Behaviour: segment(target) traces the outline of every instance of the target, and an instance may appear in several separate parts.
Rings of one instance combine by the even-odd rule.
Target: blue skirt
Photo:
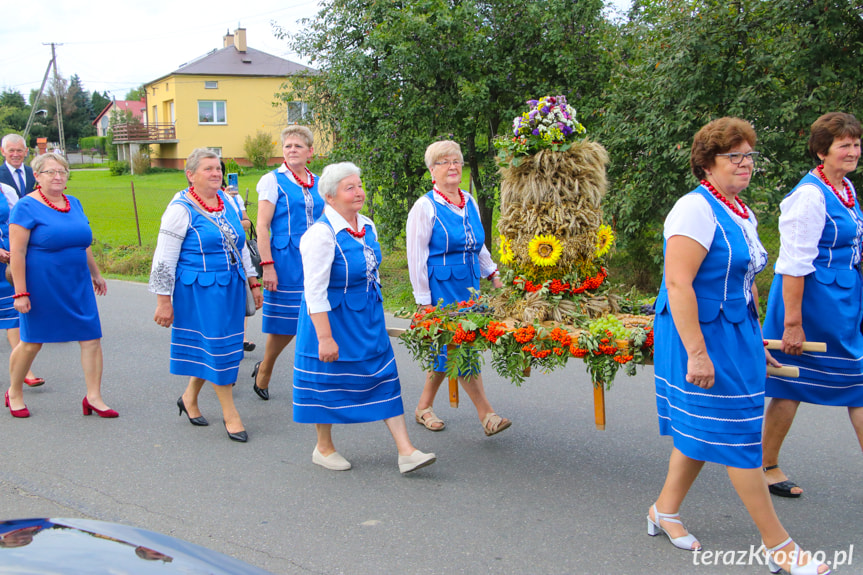
[[[19,328],[19,314],[14,307],[14,289],[5,279],[6,264],[0,264],[0,329],[12,329]]]
[[[827,353],[804,352],[801,356],[791,356],[778,351],[771,352],[775,359],[784,365],[799,367],[800,373],[798,378],[770,376],[767,380],[766,395],[821,405],[863,407],[863,334],[860,329],[863,318],[863,287],[859,273],[851,275],[853,284],[842,287],[830,275],[817,271],[805,277],[802,307],[802,323],[807,341],[826,342]],[[776,274],[771,287],[764,325],[764,337],[781,340],[784,330],[784,306],[782,296],[782,275]]]
[[[675,447],[689,458],[700,461],[709,461],[733,467],[746,469],[760,467],[762,460],[762,429],[766,367],[763,345],[757,320],[751,315],[739,323],[730,322],[721,311],[715,319],[700,325],[715,372],[715,384],[708,390],[686,382],[688,356],[673,323],[670,311],[666,304],[657,314],[654,325],[655,343],[655,376],[656,398],[660,434],[671,436]]]
[[[288,335],[297,335],[297,322],[303,290],[302,263],[298,248],[289,243],[282,246],[287,238],[277,237],[272,240],[271,250],[274,266],[278,276],[278,283],[276,292],[265,290],[262,312],[262,333]]]
[[[392,346],[386,331],[385,319],[379,294],[373,291],[343,300],[327,313],[333,336],[339,346],[339,359],[334,362],[323,363],[318,358],[316,331],[303,301],[300,315],[293,374],[293,417],[297,423],[359,423],[383,420],[404,414],[399,376]]]
[[[232,273],[226,286],[216,281],[206,287],[195,280],[188,284],[183,282],[181,277],[177,278],[173,292],[174,318],[171,341],[170,374],[200,377],[217,385],[229,385],[236,382],[239,365],[243,357],[244,324],[246,291],[244,281],[238,273]]]

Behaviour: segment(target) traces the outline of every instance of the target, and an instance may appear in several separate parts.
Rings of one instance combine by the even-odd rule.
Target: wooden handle
[[[817,352],[826,352],[826,343],[822,342],[815,342],[807,341],[802,344],[802,351]],[[782,344],[781,340],[765,339],[766,344],[765,347],[769,350],[780,350]]]
[[[795,378],[799,377],[799,368],[792,366],[775,367],[771,366],[767,366],[767,375],[780,376],[791,377]]]

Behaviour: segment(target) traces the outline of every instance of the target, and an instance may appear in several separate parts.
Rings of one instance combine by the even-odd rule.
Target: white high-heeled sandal
[[[701,549],[701,543],[690,533],[680,537],[674,538],[660,525],[661,520],[682,525],[682,523],[679,518],[679,514],[665,514],[658,512],[655,503],[652,507],[656,521],[652,520],[648,513],[647,520],[647,532],[649,536],[657,536],[660,532],[664,533],[675,547],[689,551],[696,551]],[[694,543],[699,545],[693,549]]]
[[[794,550],[790,554],[791,564],[790,575],[828,575],[832,572],[829,568],[823,573],[819,573],[818,568],[824,564],[811,558],[806,564],[802,565],[798,563],[800,556],[803,552],[790,536],[789,538],[773,548],[766,549],[765,553],[769,570],[773,573],[779,573],[783,568],[773,559],[773,555],[790,543],[794,543]]]

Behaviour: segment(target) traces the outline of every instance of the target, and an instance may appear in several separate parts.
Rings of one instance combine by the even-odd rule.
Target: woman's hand
[[[3,263],[8,264],[10,260],[10,252],[4,249],[0,249],[0,263]]]
[[[686,381],[703,389],[709,389],[714,385],[715,379],[715,371],[714,366],[705,349],[704,351],[689,355],[687,367]]]
[[[94,287],[94,290],[97,295],[107,295],[107,283],[105,279],[100,275],[92,278],[92,282]]]
[[[777,361],[772,356],[765,346],[765,353],[766,365],[774,367],[782,367],[782,364]]]
[[[160,295],[158,298],[157,306],[154,317],[154,321],[159,325],[166,328],[172,326],[174,314],[172,302],[170,296],[164,296]]]
[[[14,299],[13,308],[20,313],[28,313],[31,308],[31,304],[29,296],[24,296]]]
[[[798,356],[802,354],[802,345],[806,340],[804,331],[801,324],[792,325],[786,326],[783,333],[781,350],[786,354]]]
[[[263,304],[263,297],[261,289],[259,286],[257,286],[250,289],[254,300],[256,309],[261,309]]]
[[[500,279],[496,274],[492,279],[492,284],[495,289],[499,289],[503,287],[503,285]]]
[[[337,361],[339,355],[338,352],[338,345],[334,339],[330,336],[320,337],[318,342],[319,350],[319,359],[324,363]]]
[[[268,265],[263,266],[262,281],[263,288],[269,291],[276,291],[278,284],[278,277],[274,265]]]

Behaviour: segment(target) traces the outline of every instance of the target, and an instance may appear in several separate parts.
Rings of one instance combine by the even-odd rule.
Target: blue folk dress
[[[92,242],[92,232],[79,200],[72,196],[67,196],[70,206],[70,212],[60,212],[27,195],[12,208],[10,223],[31,230],[26,257],[26,286],[30,293],[31,309],[27,314],[20,314],[20,340],[30,343],[42,343],[95,340],[102,337],[101,325],[90,271],[87,262],[87,250]]]
[[[324,202],[317,190],[317,178],[311,188],[307,189],[292,181],[285,173],[274,170],[274,174],[278,185],[278,196],[270,226],[270,241],[273,264],[278,277],[277,291],[264,290],[264,303],[262,311],[262,333],[293,335],[297,334],[297,321],[303,289],[303,269],[299,249],[300,239],[309,227],[323,214]]]
[[[432,305],[439,305],[442,299],[443,305],[470,300],[472,296],[470,289],[479,290],[481,274],[480,265],[480,255],[485,239],[485,233],[476,204],[465,194],[467,204],[461,214],[448,204],[444,206],[435,202],[433,189],[425,195],[434,210],[434,221],[429,246],[429,251],[427,268]],[[434,371],[443,373],[446,369],[446,346],[434,364]]]
[[[674,446],[686,456],[699,461],[710,461],[738,468],[761,467],[761,432],[763,415],[766,363],[760,328],[754,303],[748,299],[754,277],[766,264],[767,255],[760,243],[754,224],[736,217],[701,185],[692,192],[707,199],[715,217],[713,240],[693,282],[698,305],[698,317],[708,354],[715,368],[715,384],[707,390],[686,382],[688,356],[673,322],[664,277],[656,303],[655,334],[655,386],[660,435],[672,435]]]
[[[378,270],[381,259],[381,250],[372,225],[366,222],[364,239],[353,238],[344,228],[336,232],[326,212],[314,226],[327,226],[335,241],[335,252],[326,296],[332,310],[327,312],[332,334],[340,350],[337,361],[325,363],[319,360],[318,341],[315,328],[310,317],[304,294],[299,318],[293,374],[293,419],[299,423],[359,423],[383,420],[404,414],[399,377],[392,346],[386,328]]]
[[[807,341],[827,342],[827,353],[804,352],[801,356],[791,356],[778,351],[771,352],[776,360],[785,365],[799,367],[799,378],[772,376],[767,378],[766,395],[823,405],[863,407],[863,334],[860,329],[863,318],[863,282],[860,271],[861,247],[863,240],[863,214],[857,204],[852,208],[846,208],[835,195],[819,178],[809,172],[788,196],[804,185],[817,185],[824,196],[826,212],[825,225],[818,244],[818,254],[813,262],[815,271],[805,276],[802,306],[802,324]],[[781,339],[784,331],[783,275],[775,274],[771,288],[764,325],[765,338]]]
[[[6,279],[5,275],[7,264],[0,262],[0,329],[15,329],[19,327],[19,315],[17,311],[14,307],[14,288]],[[8,201],[5,201],[4,194],[0,192],[0,247],[7,251],[10,249],[9,240],[9,219],[11,211]],[[17,200],[17,193],[15,197]]]
[[[174,321],[172,328],[170,356],[170,374],[198,377],[218,385],[229,385],[235,382],[243,353],[246,290],[245,286],[246,278],[242,260],[235,255],[216,226],[192,206],[193,199],[188,196],[188,190],[184,190],[172,203],[181,205],[189,213],[189,222],[177,262],[173,290]],[[232,236],[238,248],[242,249],[244,234],[240,218],[235,209],[229,207],[228,201],[220,191],[226,209],[209,215]]]

